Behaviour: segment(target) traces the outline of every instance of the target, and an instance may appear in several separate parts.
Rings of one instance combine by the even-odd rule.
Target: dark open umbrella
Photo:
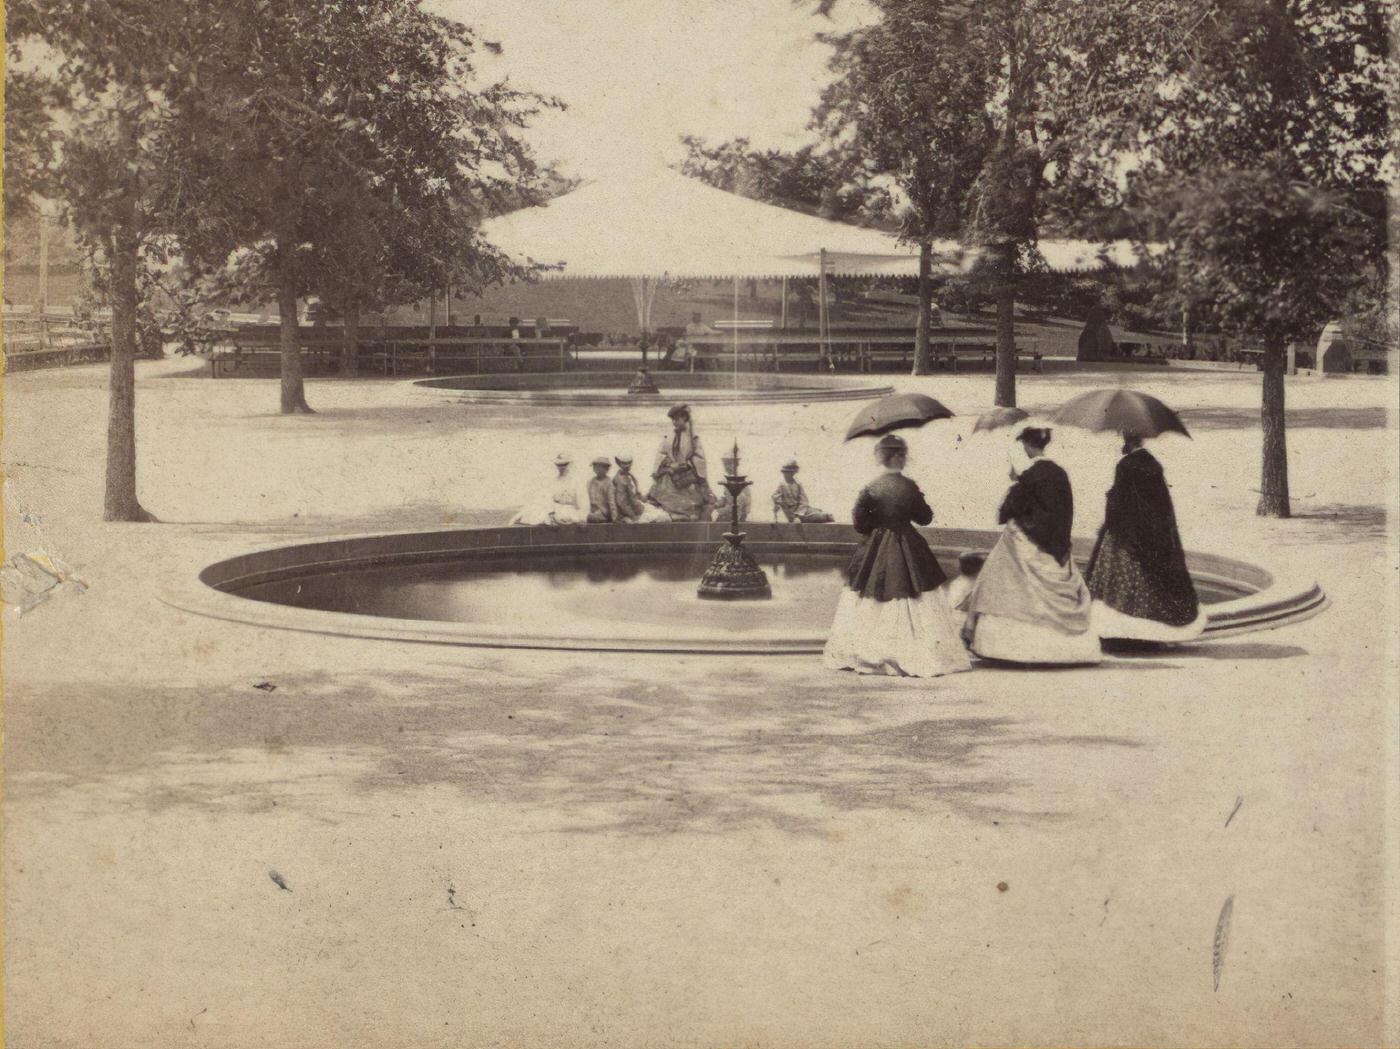
[[[954,417],[952,411],[933,398],[916,392],[890,395],[864,405],[853,419],[846,436],[847,441],[862,436],[877,436],[899,429],[920,427],[930,421]]]
[[[1114,389],[1093,391],[1071,399],[1054,412],[1050,420],[1054,424],[1080,428],[1092,431],[1125,433],[1147,438],[1173,431],[1189,438],[1190,434],[1176,413],[1158,399],[1135,390]]]
[[[1029,418],[1029,413],[1021,409],[1013,407],[996,407],[979,416],[973,428],[974,433],[994,430],[1006,427],[1012,426]]]

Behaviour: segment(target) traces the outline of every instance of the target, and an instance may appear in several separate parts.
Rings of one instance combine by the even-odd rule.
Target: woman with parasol
[[[1092,618],[1096,632],[1105,639],[1166,643],[1192,641],[1202,634],[1208,616],[1202,611],[1185,560],[1170,492],[1160,462],[1143,447],[1144,439],[1174,432],[1191,437],[1178,415],[1158,398],[1130,389],[1095,390],[1067,401],[1053,416],[1058,422],[1095,432],[1119,433],[1123,439],[1122,452],[1106,502],[1105,516],[1085,575],[1093,600]]]
[[[1044,454],[1052,436],[1049,428],[1025,427],[1017,434],[1021,454],[1012,462],[1012,482],[997,515],[1004,531],[978,575],[972,591],[965,600],[969,646],[979,657],[1026,664],[1073,665],[1100,663],[1102,657],[1098,638],[1090,628],[1090,593],[1071,556],[1073,493],[1067,473]]]
[[[829,669],[851,669],[859,673],[930,677],[968,670],[972,667],[943,587],[946,577],[916,525],[929,525],[934,515],[917,484],[902,474],[908,458],[908,443],[899,435],[887,431],[875,445],[875,458],[884,472],[861,491],[853,511],[853,526],[863,538],[847,569],[846,581],[822,658]],[[937,407],[939,415],[922,406],[922,417],[909,421],[869,420],[864,429],[859,418],[847,437],[951,416],[950,411],[928,398],[922,399]]]
[[[1202,636],[1208,615],[1201,608],[1185,560],[1170,493],[1160,462],[1143,447],[1143,437],[1124,433],[1122,452],[1106,502],[1105,518],[1085,575],[1093,598],[1092,616],[1096,632],[1103,638],[1165,643],[1190,641]]]

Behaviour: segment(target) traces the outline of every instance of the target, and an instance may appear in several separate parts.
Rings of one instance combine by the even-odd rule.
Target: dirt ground
[[[159,588],[222,556],[283,539],[502,520],[548,475],[553,454],[629,451],[648,463],[667,421],[634,409],[530,411],[455,405],[392,382],[309,382],[315,416],[277,417],[275,382],[202,379],[175,360],[139,366],[140,495],[161,525],[100,522],[106,372],[90,367],[5,378],[5,553],[46,552],[69,562],[88,585],[4,621],[4,1020],[8,1046],[39,1047],[1075,1045],[1379,1045],[1400,1040],[1384,989],[1395,982],[1396,687],[1395,383],[1383,379],[1291,382],[1289,447],[1297,518],[1256,519],[1258,374],[1141,372],[1022,376],[1022,405],[1045,409],[1083,389],[1131,381],[1181,409],[1196,439],[1159,441],[1187,546],[1311,575],[1334,602],[1324,616],[1287,629],[1067,671],[984,669],[933,683],[826,674],[813,659],[507,652],[341,639],[205,620],[161,604]],[[697,411],[712,456],[737,437],[762,506],[782,461],[796,454],[810,498],[843,517],[871,468],[868,446],[840,444],[853,404]],[[991,402],[990,376],[896,380],[944,399],[959,417],[918,432],[911,468],[944,524],[989,528],[1007,476],[1004,437],[971,436],[971,418]],[[1096,529],[1115,457],[1113,440],[1059,433],[1052,449],[1076,481],[1078,534]],[[1226,901],[1231,913],[1217,987],[1213,943]]]

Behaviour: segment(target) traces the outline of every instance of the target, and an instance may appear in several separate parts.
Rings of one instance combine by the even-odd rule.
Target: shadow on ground
[[[716,833],[750,825],[818,836],[833,813],[882,808],[927,817],[951,812],[986,824],[1072,819],[1074,812],[1046,808],[1047,790],[1010,770],[1035,766],[1016,756],[1048,747],[1084,752],[1142,745],[1129,737],[1048,734],[1005,716],[968,716],[966,698],[936,697],[908,682],[869,684],[842,678],[836,684],[773,689],[770,680],[741,670],[731,679],[704,678],[680,686],[603,674],[596,663],[529,673],[498,665],[475,668],[441,664],[416,673],[306,675],[274,679],[266,691],[255,673],[237,686],[216,689],[150,688],[133,704],[129,687],[85,684],[83,710],[60,718],[47,712],[60,706],[46,690],[19,688],[6,696],[9,740],[24,742],[7,752],[5,788],[14,800],[76,790],[80,809],[191,807],[209,812],[298,812],[333,822],[382,795],[428,787],[451,787],[478,801],[539,810],[558,830],[631,834]],[[124,717],[144,729],[115,741],[97,730]],[[960,712],[937,713],[957,701]]]

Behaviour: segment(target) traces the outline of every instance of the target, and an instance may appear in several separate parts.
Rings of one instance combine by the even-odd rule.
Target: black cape
[[[1072,488],[1067,474],[1057,463],[1041,458],[1022,472],[1008,491],[1000,508],[998,518],[1000,525],[1014,520],[1037,547],[1054,558],[1062,566],[1070,557],[1073,514]]]
[[[847,571],[847,584],[863,597],[881,601],[914,598],[943,584],[947,577],[926,542],[913,526],[931,524],[933,513],[916,483],[900,474],[891,473],[878,478],[862,490],[853,509],[853,527],[865,538],[850,562]]]
[[[1198,616],[1199,602],[1186,564],[1170,493],[1160,462],[1143,448],[1122,457],[1116,469],[1114,482],[1107,495],[1105,517],[1087,570],[1087,582],[1092,595],[1124,614],[1177,626],[1191,623]]]

